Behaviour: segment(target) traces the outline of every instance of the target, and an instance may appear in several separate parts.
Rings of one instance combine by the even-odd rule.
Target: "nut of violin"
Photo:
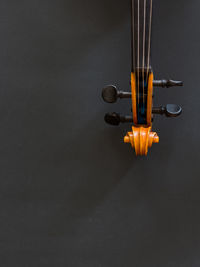
[[[151,127],[134,127],[133,125],[132,129],[132,132],[128,132],[126,136],[124,138],[124,143],[130,143],[133,148],[135,149],[136,155],[147,155],[149,147],[150,148],[151,148],[153,143],[159,143],[159,138],[156,132],[151,132]]]

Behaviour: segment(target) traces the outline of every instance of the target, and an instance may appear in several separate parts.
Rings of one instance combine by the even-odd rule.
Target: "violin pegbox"
[[[127,134],[124,138],[124,143],[130,143],[135,150],[136,155],[146,156],[148,153],[148,149],[151,148],[153,143],[159,143],[159,138],[156,132],[152,132],[152,110],[153,88],[153,73],[150,69],[146,70],[142,69],[143,70],[138,70],[134,73],[131,74],[132,101],[133,120],[134,126],[132,127],[132,131],[127,133]],[[139,81],[141,78],[143,82],[139,83]],[[139,98],[142,96],[142,99]]]

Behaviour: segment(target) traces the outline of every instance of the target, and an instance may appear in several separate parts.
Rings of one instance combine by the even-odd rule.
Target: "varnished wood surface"
[[[137,124],[137,108],[136,93],[136,78],[135,73],[131,73],[131,83],[132,99],[132,107],[133,121],[136,126]]]
[[[143,156],[143,155],[147,156],[148,152],[148,149],[151,148],[153,143],[159,143],[159,138],[157,134],[157,133],[151,131],[151,127],[142,127],[144,126],[134,127],[133,125],[132,130],[132,131],[127,133],[127,134],[124,138],[124,142],[126,143],[130,143],[131,145],[135,150],[137,157],[138,155]]]
[[[152,108],[153,104],[152,106],[153,96],[153,80],[154,76],[152,71],[149,75],[148,86],[147,104],[147,115],[146,113],[147,119],[147,125],[150,126],[152,125]]]

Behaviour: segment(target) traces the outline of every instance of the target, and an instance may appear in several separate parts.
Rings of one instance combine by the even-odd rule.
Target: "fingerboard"
[[[151,40],[151,35],[152,13],[152,1],[154,0],[131,0],[132,20],[132,72],[135,72],[137,68],[138,69],[146,69],[148,74],[151,67],[150,62]]]

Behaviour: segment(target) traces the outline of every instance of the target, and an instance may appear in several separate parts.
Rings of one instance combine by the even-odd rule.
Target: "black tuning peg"
[[[133,118],[130,116],[122,116],[119,114],[114,112],[112,113],[108,113],[106,114],[104,120],[105,118],[105,122],[114,126],[118,126],[121,123],[126,123],[131,122],[129,123],[133,122]]]
[[[118,91],[116,87],[112,85],[109,85],[104,88],[103,87],[102,93],[102,97],[105,102],[110,103],[114,103],[116,102],[118,98],[131,98],[131,92],[128,92]]]
[[[169,117],[176,117],[180,115],[181,115],[182,111],[182,108],[180,106],[173,104],[168,104],[164,107],[165,106],[158,107],[154,107],[152,111],[153,114],[167,115],[165,116]]]
[[[153,85],[159,87],[164,87],[162,88],[166,87],[167,88],[177,86],[183,86],[183,82],[182,81],[166,80],[154,80],[153,83]]]

